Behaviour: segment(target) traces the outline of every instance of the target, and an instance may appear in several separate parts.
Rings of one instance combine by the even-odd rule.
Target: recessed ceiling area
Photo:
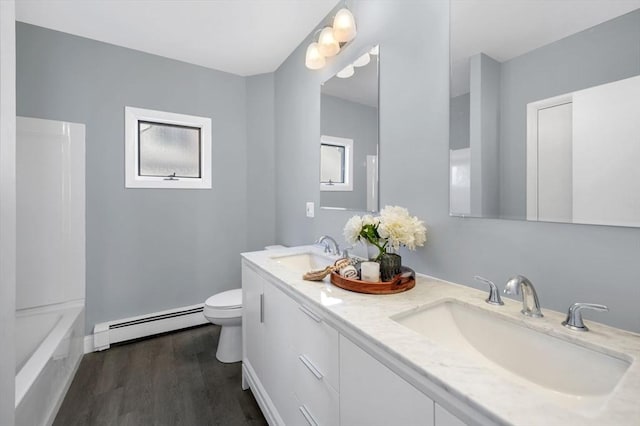
[[[451,92],[453,97],[469,92],[469,69],[468,58],[482,52],[501,63],[530,51],[640,8],[640,0],[455,0],[451,0],[451,61],[452,71]]]
[[[291,53],[337,4],[337,0],[108,0],[16,0],[16,20],[31,24],[157,55],[243,76],[274,72]]]

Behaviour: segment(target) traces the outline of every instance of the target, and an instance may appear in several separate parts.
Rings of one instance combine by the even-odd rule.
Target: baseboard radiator
[[[203,304],[198,304],[129,318],[96,324],[93,333],[93,350],[97,351],[101,351],[109,348],[111,344],[154,335],[166,332],[190,327],[207,323],[208,321],[203,314]]]

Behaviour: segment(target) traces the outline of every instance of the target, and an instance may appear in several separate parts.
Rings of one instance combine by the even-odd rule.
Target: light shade
[[[353,65],[348,65],[343,69],[335,75],[339,78],[348,78],[354,75],[354,69]]]
[[[370,60],[370,56],[369,53],[365,53],[354,61],[353,64],[356,67],[361,67],[366,65],[369,64]]]
[[[341,8],[337,13],[334,19],[333,26],[333,35],[335,39],[339,42],[348,42],[354,39],[357,32],[356,28],[355,19],[352,13],[346,8]]]
[[[308,46],[306,53],[305,62],[306,67],[310,69],[315,70],[322,68],[325,64],[325,57],[320,53],[318,43],[314,42]]]
[[[379,53],[379,45],[377,45],[372,48],[371,49],[369,52],[371,55],[378,55]]]
[[[321,32],[319,36],[318,43],[318,48],[321,54],[326,57],[330,57],[336,55],[340,50],[340,46],[338,41],[334,38],[333,33],[333,29],[330,27],[325,27]]]

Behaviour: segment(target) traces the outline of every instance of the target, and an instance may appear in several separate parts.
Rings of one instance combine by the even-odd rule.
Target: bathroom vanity
[[[639,424],[640,368],[636,362],[640,354],[640,335],[590,322],[588,333],[574,332],[560,325],[565,314],[543,309],[544,318],[527,318],[520,314],[520,301],[506,300],[504,307],[485,304],[485,292],[418,274],[416,287],[410,291],[393,295],[368,295],[350,292],[331,285],[328,278],[321,282],[304,281],[301,277],[307,270],[325,266],[335,260],[324,256],[317,247],[305,246],[286,249],[244,253],[242,263],[243,299],[243,387],[251,389],[270,424],[303,425],[404,424],[408,425],[563,424],[600,425]]]

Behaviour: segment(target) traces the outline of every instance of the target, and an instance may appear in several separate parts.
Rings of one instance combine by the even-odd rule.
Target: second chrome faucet
[[[504,293],[512,295],[515,294],[522,294],[523,309],[521,311],[523,315],[536,318],[544,317],[541,311],[538,297],[535,288],[529,279],[521,275],[516,275],[508,280],[504,289]]]

